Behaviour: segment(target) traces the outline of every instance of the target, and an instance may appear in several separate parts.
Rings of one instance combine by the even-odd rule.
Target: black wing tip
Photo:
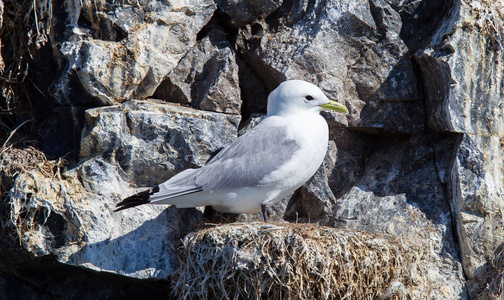
[[[157,192],[159,192],[159,186],[155,186],[155,187],[149,189],[128,197],[124,199],[120,202],[116,204],[116,209],[113,211],[116,212],[141,205],[150,203],[149,199],[151,195]]]

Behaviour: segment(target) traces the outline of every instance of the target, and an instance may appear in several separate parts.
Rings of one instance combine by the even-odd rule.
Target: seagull
[[[259,124],[239,137],[232,143],[224,148],[201,168],[187,169],[179,173],[163,183],[126,198],[117,204],[115,212],[144,204],[167,204],[182,208],[210,206],[217,211],[231,213],[254,213],[262,211],[265,223],[269,221],[268,208],[292,193],[312,177],[323,162],[328,146],[328,124],[320,114],[322,108],[348,114],[348,110],[344,105],[328,99],[316,85],[300,80],[289,80],[282,83],[268,95],[267,115]]]

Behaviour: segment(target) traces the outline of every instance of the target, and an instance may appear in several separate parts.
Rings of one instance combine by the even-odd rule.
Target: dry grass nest
[[[406,248],[396,241],[370,234],[308,224],[274,224],[254,223],[242,224],[238,223],[200,230],[186,237],[181,255],[180,268],[173,279],[175,296],[184,299],[411,299],[408,290],[414,284],[412,275],[420,257],[420,249]]]
[[[2,189],[2,194],[7,192],[11,188],[16,177],[22,173],[28,173],[35,170],[39,171],[47,177],[61,177],[61,170],[66,162],[64,159],[54,160],[48,160],[43,152],[31,146],[21,149],[11,146],[5,146],[0,149],[0,181]]]
[[[56,238],[49,227],[60,222],[65,222],[65,234],[74,240],[80,240],[84,231],[82,224],[78,215],[73,211],[74,199],[82,199],[84,195],[79,181],[74,178],[70,180],[61,174],[67,163],[65,159],[48,160],[43,152],[31,146],[20,149],[12,146],[0,148],[0,175],[2,191],[0,210],[0,224],[5,233],[20,242],[24,248],[32,252],[47,253],[47,248]]]

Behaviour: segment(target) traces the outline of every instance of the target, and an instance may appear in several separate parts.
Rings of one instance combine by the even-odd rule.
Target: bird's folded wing
[[[204,166],[198,169],[187,169],[171,178],[158,186],[129,197],[120,202],[117,206],[119,210],[147,203],[166,204],[172,204],[182,207],[190,207],[208,204],[215,196],[208,194],[216,191],[231,190],[239,188],[258,186],[261,180],[287,162],[300,147],[296,141],[287,137],[285,126],[275,124],[275,117],[269,117],[245,134],[241,136],[233,143],[221,151]],[[203,194],[198,192],[209,192]]]
[[[270,117],[265,119],[257,126],[240,137],[232,144],[221,151],[203,167],[194,174],[194,184],[203,188],[204,191],[212,191],[257,186],[263,178],[287,162],[300,147],[296,141],[288,138],[286,133],[287,129],[285,126],[278,125],[274,117]]]
[[[203,190],[201,186],[196,185],[194,182],[194,176],[200,169],[187,169],[183,171],[172,177],[167,181],[159,185],[159,190],[149,196],[150,203],[155,203],[162,204],[164,200],[201,191]]]

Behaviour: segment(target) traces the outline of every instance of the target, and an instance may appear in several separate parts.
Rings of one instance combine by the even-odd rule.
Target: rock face
[[[121,105],[90,109],[86,111],[86,125],[83,130],[80,153],[81,159],[86,160],[97,156],[106,157],[111,161],[115,163],[124,171],[131,181],[141,185],[153,185],[158,184],[173,176],[175,171],[190,167],[202,166],[212,154],[229,144],[236,138],[236,133],[240,118],[236,115],[221,114],[190,109],[171,104],[152,103],[132,100]]]
[[[26,291],[23,297],[39,298],[56,296],[121,297],[117,290],[126,285],[135,287],[126,292],[130,297],[165,296],[180,289],[175,280],[182,272],[179,262],[183,237],[190,232],[191,248],[206,248],[208,240],[191,239],[204,221],[202,210],[147,206],[114,213],[115,202],[144,188],[164,181],[185,168],[201,166],[214,154],[260,120],[266,109],[266,95],[285,79],[302,79],[320,86],[329,97],[346,104],[351,114],[323,113],[330,127],[330,142],[324,163],[312,179],[273,210],[274,221],[308,222],[331,226],[337,236],[372,236],[400,243],[397,258],[410,249],[423,249],[409,269],[408,282],[387,281],[388,290],[372,296],[451,299],[503,298],[502,271],[504,236],[504,126],[503,85],[504,5],[503,1],[367,0],[290,1],[206,0],[161,1],[65,1],[59,4],[51,0],[42,2],[23,1],[21,9],[34,9],[36,18],[21,18],[10,13],[17,1],[1,1],[4,31],[16,33],[2,36],[2,111],[18,102],[17,109],[2,117],[1,182],[2,186],[0,252],[0,298],[9,297],[14,289]],[[212,235],[232,237],[245,230],[249,241],[261,230],[244,224],[211,228]],[[37,134],[38,145],[52,160],[26,144]],[[231,244],[225,250],[244,256],[242,249]],[[270,263],[266,256],[253,253],[257,262]],[[248,222],[259,217],[242,215],[240,220]],[[12,62],[10,53],[22,53]],[[94,287],[83,289],[83,281]],[[325,233],[314,228],[315,236]],[[38,32],[23,32],[34,27]]]
[[[55,85],[62,94],[61,102],[68,100],[65,86],[72,76],[76,76],[80,84],[98,104],[104,105],[117,103],[135,97],[147,97],[152,95],[164,76],[177,66],[179,60],[195,45],[197,34],[210,19],[215,9],[215,4],[211,1],[190,1],[140,1],[136,5],[115,3],[113,4],[97,3],[93,1],[68,1],[64,7],[67,13],[66,26],[72,26],[72,32],[66,31],[62,40],[55,40],[62,46],[61,54],[68,65],[66,73]],[[78,26],[81,20],[85,20],[88,26]]]
[[[94,270],[109,271],[137,278],[165,278],[173,273],[177,265],[176,248],[187,229],[182,229],[201,219],[201,213],[193,209],[186,209],[187,216],[173,208],[166,210],[162,207],[155,207],[139,212],[135,210],[113,213],[114,207],[118,200],[135,193],[129,182],[134,182],[140,185],[153,185],[163,182],[178,170],[189,167],[200,166],[208,159],[211,151],[221,148],[233,139],[239,120],[237,116],[185,109],[178,106],[132,101],[118,105],[87,110],[86,116],[87,126],[84,130],[81,146],[82,162],[58,178],[39,172],[32,172],[19,175],[9,196],[11,208],[9,219],[25,249],[37,256],[54,255],[58,261],[73,265],[84,266]]]
[[[239,84],[238,69],[232,45],[226,39],[226,35],[222,28],[213,28],[201,42],[184,56],[172,71],[168,73],[155,92],[154,96],[167,101],[176,102],[185,104],[190,103],[193,107],[205,110],[235,114],[240,114],[241,102]]]
[[[423,73],[427,107],[427,118],[429,127],[437,131],[459,132],[453,152],[455,157],[453,165],[444,176],[449,176],[445,179],[448,189],[448,199],[456,226],[460,252],[465,273],[468,277],[468,287],[471,294],[476,294],[484,288],[490,279],[486,277],[497,247],[504,243],[504,217],[502,211],[504,205],[503,192],[502,139],[503,135],[502,76],[499,71],[503,67],[501,42],[502,14],[502,7],[493,6],[488,3],[471,2],[471,3],[455,3],[447,14],[445,26],[441,26],[435,33],[426,49],[418,52],[416,58]],[[471,24],[463,27],[449,27],[450,24]],[[469,74],[470,70],[476,70],[476,78]],[[450,81],[441,81],[446,78]]]

